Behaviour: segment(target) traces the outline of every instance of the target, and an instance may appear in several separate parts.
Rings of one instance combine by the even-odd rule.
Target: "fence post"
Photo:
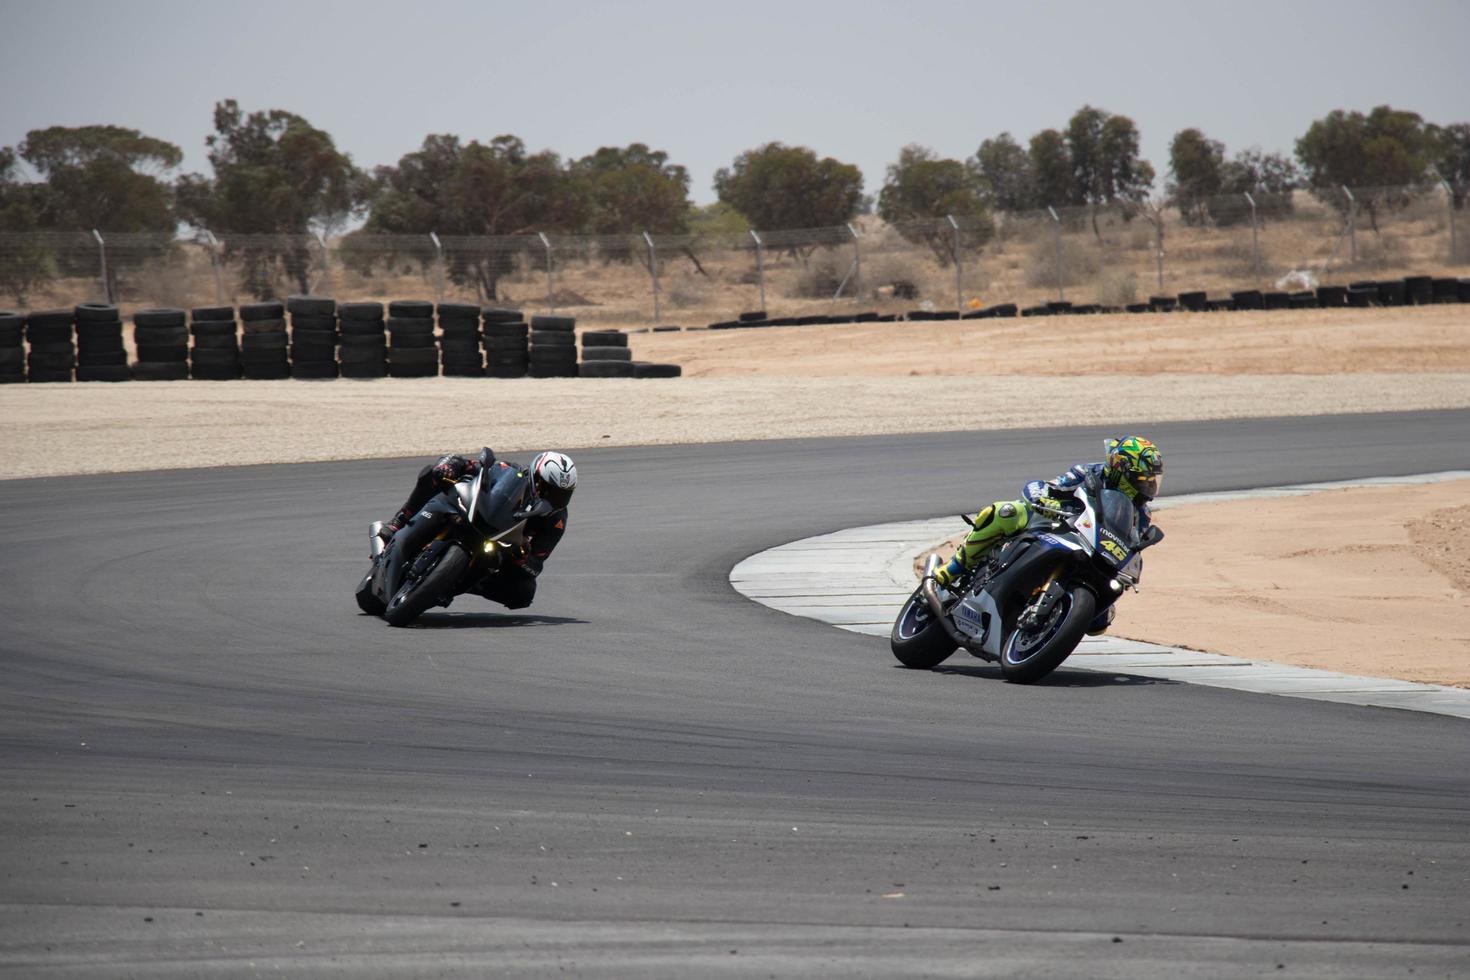
[[[963,296],[961,258],[961,245],[960,226],[952,215],[947,215],[946,219],[951,227],[953,236],[952,252],[955,266],[956,308],[963,316]]]
[[[1446,190],[1449,222],[1450,242],[1450,249],[1449,258],[1450,264],[1455,264],[1458,260],[1457,230],[1456,223],[1454,191],[1450,184],[1442,178],[1439,183]]]
[[[1355,198],[1347,187],[1343,184],[1342,189],[1349,203],[1348,216],[1348,228],[1350,248],[1350,261],[1355,267],[1357,260],[1357,256],[1355,232],[1355,224],[1356,202]]]
[[[330,259],[329,251],[322,231],[314,231],[310,233],[320,248],[322,269],[321,276],[312,286],[313,291],[324,294],[330,294],[332,287]]]
[[[851,236],[854,250],[854,263],[853,268],[857,281],[860,283],[862,279],[861,270],[861,255],[858,234],[851,223],[847,223],[846,226]]]
[[[206,229],[204,233],[210,245],[210,255],[216,291],[216,305],[223,305],[225,301],[220,268],[221,245],[212,232]]]
[[[1255,285],[1259,286],[1261,277],[1260,272],[1258,237],[1258,227],[1257,206],[1251,194],[1246,192],[1244,196],[1249,205],[1251,213],[1252,245],[1252,262]]]
[[[660,294],[657,267],[657,260],[656,247],[650,235],[646,231],[642,233],[649,252],[649,269],[651,278],[654,313],[654,321],[656,325],[661,320],[660,303]]]
[[[436,233],[431,231],[429,235],[436,252],[436,303],[443,304],[446,288],[446,270],[442,244]]]
[[[110,304],[112,300],[108,272],[105,241],[98,230],[93,229],[92,234],[99,247],[100,276],[103,299]]]
[[[547,285],[547,314],[553,314],[555,309],[554,300],[554,278],[552,246],[547,235],[541,232],[536,232],[545,249],[546,263]]]
[[[1059,216],[1053,207],[1048,206],[1047,210],[1054,222],[1055,260],[1059,302],[1065,300],[1061,240],[1061,224]]]
[[[759,309],[766,310],[766,300],[764,276],[763,249],[763,243],[757,232],[753,229],[748,232],[756,244],[757,269],[760,299]]]
[[[1163,241],[1164,231],[1163,227],[1164,221],[1164,213],[1161,207],[1157,213],[1157,217],[1155,222],[1156,240],[1157,282],[1160,293],[1164,290],[1164,250]]]

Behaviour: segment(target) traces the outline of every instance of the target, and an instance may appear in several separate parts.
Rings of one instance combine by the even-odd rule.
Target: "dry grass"
[[[1216,296],[1256,284],[1250,223],[1223,228],[1186,226],[1171,212],[1165,227],[1163,277],[1158,274],[1154,228],[1145,221],[1104,214],[1095,223],[1080,219],[1063,225],[1063,260],[1068,297],[1114,304],[1145,295],[1203,288]],[[1340,214],[1299,192],[1293,216],[1264,222],[1259,230],[1260,285],[1269,287],[1290,271],[1305,270],[1321,281],[1395,277],[1413,273],[1470,275],[1470,264],[1451,265],[1445,206],[1435,199],[1416,202],[1407,209],[1379,212],[1376,231],[1365,213],[1357,224],[1355,262]],[[834,302],[831,293],[852,267],[856,252],[851,242],[804,252],[769,250],[765,257],[766,306],[775,315],[872,310],[900,312],[926,304],[952,309],[956,302],[954,267],[940,262],[925,245],[907,242],[875,217],[859,220],[861,268]],[[754,251],[694,247],[692,257],[672,251],[661,255],[659,320],[695,324],[712,322],[761,305]],[[1035,303],[1056,298],[1054,227],[1050,221],[1008,220],[985,248],[965,254],[961,267],[960,301]],[[647,268],[641,263],[565,256],[556,265],[557,292],[581,302],[564,309],[590,325],[635,326],[654,322],[654,303]],[[201,248],[180,245],[164,258],[124,271],[123,312],[155,305],[191,306],[250,301],[237,292],[238,270],[226,266],[218,278]],[[312,270],[311,288],[344,299],[436,298],[440,287],[438,270],[401,258],[366,277],[338,262]],[[546,308],[547,275],[540,255],[527,254],[500,283],[498,302],[538,310]],[[98,296],[96,279],[76,278],[55,281],[31,297],[30,308],[67,305]],[[919,294],[916,300],[879,298],[876,287],[896,281],[913,282]],[[490,302],[471,287],[445,283],[444,300]],[[299,285],[281,280],[276,287],[281,296],[299,290]],[[1470,216],[1465,217],[1460,238],[1470,240]]]

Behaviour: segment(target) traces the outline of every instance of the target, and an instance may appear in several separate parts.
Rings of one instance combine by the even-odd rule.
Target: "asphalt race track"
[[[1464,976],[1470,973],[1470,723],[1440,716],[1288,699],[1065,670],[1033,688],[1003,684],[990,667],[961,656],[934,673],[897,669],[886,643],[769,610],[731,591],[727,571],[750,552],[827,530],[972,508],[1099,452],[1102,431],[1056,430],[582,451],[570,531],[524,616],[469,597],[403,631],[358,614],[350,593],[366,564],[365,526],[401,502],[420,460],[378,461],[0,482],[0,973],[19,976],[374,975],[709,975]],[[1170,457],[1166,491],[1178,493],[1460,468],[1470,460],[1470,411],[1146,426]]]

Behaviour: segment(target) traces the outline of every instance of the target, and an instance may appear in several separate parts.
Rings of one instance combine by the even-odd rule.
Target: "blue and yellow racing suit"
[[[964,572],[974,567],[997,544],[1025,529],[1034,516],[1033,505],[1057,507],[1059,496],[1070,496],[1070,491],[1092,478],[1102,485],[1108,485],[1106,466],[1102,463],[1079,463],[1051,481],[1032,480],[1024,486],[1022,499],[995,502],[979,511],[973,522],[973,528],[948,563],[937,570],[935,577],[939,585],[948,586]],[[1138,510],[1140,535],[1152,524],[1148,503],[1135,495],[1134,502]],[[1113,607],[1109,606],[1088,629],[1090,633],[1101,633],[1112,620]],[[1118,488],[1126,493],[1130,488],[1121,483]]]

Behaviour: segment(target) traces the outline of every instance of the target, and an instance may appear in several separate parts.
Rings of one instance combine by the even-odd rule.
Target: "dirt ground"
[[[145,383],[0,386],[0,478],[395,456],[427,456],[489,444],[501,451],[1030,427],[1038,423],[1037,406],[1066,406],[1039,421],[1088,425],[1470,407],[1470,306],[1456,305],[1393,310],[1298,311],[850,325],[633,335],[634,357],[684,364],[687,377],[671,380],[512,380],[444,379],[314,382]],[[1318,497],[1180,508],[1160,515],[1170,537],[1150,558],[1145,590],[1120,606],[1118,633],[1155,641],[1349,671],[1470,686],[1470,610],[1466,603],[1470,490],[1460,484],[1429,489],[1352,491]],[[1106,377],[1108,391],[1129,391],[1128,403],[1078,395]]]
[[[1167,539],[1147,553],[1141,589],[1122,598],[1111,635],[1231,655],[1361,675],[1470,688],[1470,480],[1424,486],[1338,490],[1297,497],[1191,505],[1160,511],[1156,522],[1167,531]],[[947,559],[959,537],[936,549]]]

